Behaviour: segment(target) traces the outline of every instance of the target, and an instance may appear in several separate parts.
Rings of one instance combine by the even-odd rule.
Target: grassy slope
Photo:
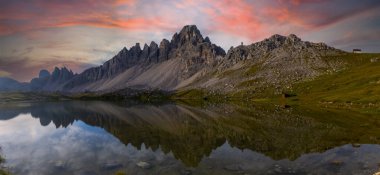
[[[380,54],[354,54],[348,53],[348,54],[332,57],[326,57],[325,60],[340,61],[345,62],[347,66],[344,70],[320,76],[313,80],[301,82],[294,85],[292,89],[288,92],[297,96],[285,100],[286,103],[324,105],[324,106],[333,107],[357,109],[376,109],[372,112],[380,113],[380,62],[371,62],[370,60],[377,57],[380,58]],[[172,99],[185,101],[189,99],[197,99],[191,102],[197,105],[202,105],[205,101],[210,102],[243,101],[248,101],[252,100],[257,101],[276,101],[280,95],[274,95],[274,89],[270,87],[264,89],[258,90],[254,83],[245,85],[241,84],[237,86],[246,86],[228,94],[218,94],[218,92],[211,92],[206,89],[194,89],[181,91],[177,92],[168,99],[165,94],[157,93],[138,93],[136,99],[143,101],[151,101],[155,99],[159,100],[170,100]],[[65,97],[54,94],[35,94],[15,93],[13,94],[0,94],[0,101],[3,102],[23,100],[29,101],[44,100],[59,100]],[[257,71],[257,67],[253,66],[251,68],[247,67],[243,69],[239,69],[233,72],[236,77],[247,76],[251,76]],[[115,100],[116,96],[111,94],[110,96],[103,96],[99,99],[111,100]],[[70,97],[77,99],[85,99],[92,96],[87,94],[79,97]]]
[[[343,70],[329,74],[323,75],[313,80],[301,82],[294,85],[292,89],[288,93],[297,95],[295,97],[291,97],[290,100],[292,103],[315,104],[323,104],[331,107],[348,108],[370,108],[375,109],[380,108],[380,62],[371,62],[370,60],[377,57],[380,58],[380,54],[354,54],[348,53],[348,54],[332,57],[326,57],[325,60],[342,61],[346,63],[346,68]],[[278,99],[278,96],[273,95],[274,89],[270,88],[264,89],[258,94],[249,93],[254,86],[247,86],[247,88],[241,91],[237,91],[230,94],[213,94],[204,90],[197,89],[181,91],[177,92],[173,98],[182,99],[227,99],[253,99],[256,100],[265,98],[270,101]],[[376,110],[375,112],[379,113],[380,111]]]
[[[302,82],[295,85],[292,93],[297,94],[297,98],[301,101],[311,103],[327,104],[330,106],[354,108],[360,107],[361,108],[378,108],[380,104],[380,62],[370,62],[371,58],[380,57],[380,54],[348,54],[340,57],[331,57],[325,59],[342,59],[348,63],[348,67],[344,70],[328,75],[323,75],[312,81]]]
[[[327,101],[348,102],[368,103],[371,102],[380,102],[380,62],[372,63],[367,59],[372,57],[368,54],[362,55],[346,57],[349,59],[363,59],[368,61],[361,62],[354,64],[347,69],[337,73],[330,75],[324,75],[313,81],[298,84],[296,87],[298,92],[301,93],[311,99],[318,99]]]

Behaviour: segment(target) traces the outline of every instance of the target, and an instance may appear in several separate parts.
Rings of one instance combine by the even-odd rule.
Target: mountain
[[[179,33],[175,33],[170,40],[163,39],[159,45],[154,42],[145,45],[141,48],[139,43],[128,49],[124,47],[119,53],[102,65],[88,69],[79,74],[75,74],[66,68],[55,68],[51,74],[46,70],[41,70],[39,77],[32,80],[30,86],[33,91],[67,92],[76,93],[86,92],[107,93],[125,90],[129,91],[151,91],[155,90],[166,91],[185,91],[197,89],[226,94],[240,92],[245,92],[251,94],[262,94],[267,91],[279,94],[292,88],[295,83],[314,79],[321,75],[336,72],[346,68],[347,62],[342,59],[331,59],[327,57],[340,56],[348,53],[329,46],[323,43],[314,43],[302,40],[294,34],[288,36],[274,35],[262,41],[247,45],[242,45],[229,49],[227,53],[220,47],[212,43],[208,37],[204,37],[195,25],[188,25],[183,27]]]
[[[256,82],[257,91],[270,87],[275,89],[277,93],[283,92],[283,87],[290,87],[293,83],[307,79],[311,79],[330,71],[337,71],[343,67],[343,63],[327,60],[323,57],[343,54],[343,51],[330,47],[323,43],[314,43],[302,40],[293,34],[288,36],[274,35],[262,41],[245,46],[232,47],[227,53],[220,47],[212,43],[208,37],[204,38],[195,25],[184,26],[180,33],[175,33],[170,41],[163,39],[159,46],[152,41],[149,46],[145,44],[142,50],[138,43],[129,49],[124,48],[110,60],[98,67],[91,68],[76,76],[65,84],[62,90],[72,92],[85,92],[89,91],[104,92],[110,92],[126,88],[150,90],[155,89],[167,91],[193,89],[206,89],[227,92],[244,89],[243,85]]]
[[[74,77],[74,73],[70,70],[69,70],[65,67],[61,68],[55,67],[52,73],[50,75],[50,72],[46,70],[41,70],[39,74],[39,77],[32,79],[30,83],[30,87],[32,91],[62,91],[65,83],[70,80]]]
[[[158,47],[157,43],[151,42],[149,46],[145,44],[142,50],[138,43],[129,49],[123,48],[115,57],[98,67],[92,68],[85,71],[72,79],[64,86],[64,90],[75,92],[88,91],[110,91],[118,89],[122,89],[127,87],[141,89],[160,89],[170,91],[185,86],[193,80],[201,75],[216,64],[218,59],[222,59],[225,55],[225,51],[220,47],[212,43],[208,37],[204,38],[195,25],[190,25],[184,27],[179,33],[175,33],[170,41],[163,39]]]
[[[14,91],[28,91],[29,89],[28,83],[22,83],[10,78],[6,77],[0,77],[0,92],[3,91],[3,92]]]
[[[145,101],[168,99],[208,99],[205,101],[222,101],[232,99],[277,99],[281,95],[286,102],[288,97],[293,102],[302,101],[302,104],[324,105],[361,111],[368,108],[380,109],[380,91],[378,87],[380,83],[380,54],[372,53],[350,53],[339,50],[322,43],[315,43],[303,40],[293,34],[286,36],[276,34],[259,42],[230,48],[227,53],[220,47],[212,43],[208,37],[203,37],[195,25],[187,25],[179,32],[174,34],[170,40],[164,39],[158,44],[152,42],[141,47],[138,43],[130,48],[124,48],[111,59],[100,66],[88,69],[79,74],[75,74],[67,68],[55,68],[51,74],[46,70],[42,70],[37,77],[28,84],[4,78],[0,78],[0,91],[6,91],[59,92],[79,99],[116,99],[133,98]]]
[[[214,72],[192,84],[188,89],[193,88],[204,88],[227,92],[247,89],[250,86],[256,86],[254,91],[259,92],[271,88],[278,93],[282,92],[284,88],[290,88],[294,83],[305,80],[314,78],[327,72],[334,72],[344,67],[344,63],[334,60],[325,59],[326,57],[344,54],[346,52],[328,46],[323,43],[314,43],[302,40],[295,35],[283,36],[276,34],[262,41],[245,46],[243,45],[229,49],[226,56],[217,65]]]

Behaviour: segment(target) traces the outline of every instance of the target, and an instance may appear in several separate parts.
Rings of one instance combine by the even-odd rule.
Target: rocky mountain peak
[[[131,52],[131,50],[136,51],[141,51],[140,43],[136,43],[134,47],[133,45],[130,49]]]
[[[294,34],[291,34],[287,36],[279,35],[280,34],[275,34],[268,38],[263,41],[266,44],[273,44],[277,46],[284,44],[290,44],[300,42],[302,41],[299,37]]]
[[[150,47],[145,43],[141,54],[140,57],[142,59],[147,59],[149,57]]]
[[[159,48],[159,52],[158,50],[159,54],[158,59],[159,61],[163,61],[168,59],[169,52],[171,48],[170,46],[170,42],[166,39],[163,39],[160,43]]]
[[[198,36],[202,37],[202,36],[199,30],[196,25],[187,25],[183,27],[180,32],[179,35],[192,35],[192,37],[194,37]]]
[[[171,41],[164,39],[158,44],[152,41],[150,44],[144,44],[142,50],[139,43],[137,43],[128,50],[124,49],[111,59],[107,61],[101,66],[88,69],[74,78],[63,87],[69,89],[73,88],[77,86],[95,82],[102,79],[105,80],[110,80],[117,76],[128,69],[135,66],[143,68],[149,68],[153,64],[161,64],[162,68],[166,64],[175,64],[179,65],[175,69],[176,72],[165,69],[159,71],[175,74],[169,79],[164,81],[173,82],[169,85],[167,84],[162,86],[173,86],[183,80],[190,77],[199,71],[210,68],[219,60],[221,60],[225,55],[225,51],[220,47],[212,43],[208,37],[204,39],[199,30],[195,25],[186,25],[179,32],[174,34]],[[130,77],[137,78],[137,74]],[[173,61],[166,63],[164,62],[169,60]],[[135,70],[141,70],[140,68]]]
[[[315,53],[317,52],[322,51],[330,51],[334,53],[341,52],[340,50],[334,48],[329,46],[324,43],[313,43],[308,41],[304,41],[300,38],[294,34],[291,34],[287,36],[284,36],[277,34],[274,35],[262,41],[255,43],[251,44],[249,47],[252,49],[259,50],[263,50],[267,52],[269,52],[276,49],[295,50],[300,51],[304,50],[305,52],[316,52],[312,54],[314,55],[319,53]]]
[[[149,47],[145,42],[143,49],[144,50],[148,50],[149,48]]]
[[[59,89],[66,82],[71,79],[75,76],[71,69],[64,67],[61,68],[55,67],[52,72],[51,74],[46,70],[41,70],[38,77],[31,80],[30,84],[30,88],[33,90],[42,91],[51,91]]]
[[[54,69],[52,73],[52,75],[55,71],[56,73],[60,71],[61,70],[57,67],[54,67]]]
[[[158,49],[158,44],[153,41],[152,41],[149,46],[151,48],[156,48],[157,47]]]
[[[61,69],[57,67],[55,67],[53,73],[52,71],[51,77],[52,81],[63,81],[71,79],[74,75],[74,73],[70,70],[65,67],[62,67]]]
[[[203,36],[201,34],[198,28],[194,25],[187,25],[183,27],[179,33],[175,33],[172,38],[171,43],[176,46],[179,47],[187,43],[192,43],[190,44],[197,45],[195,44],[200,43],[204,42]]]
[[[286,38],[294,42],[301,41],[301,39],[297,36],[295,34],[291,34]]]
[[[122,53],[127,53],[128,51],[129,50],[125,47],[123,47],[123,49],[119,52]]]
[[[39,78],[42,78],[40,79],[45,78],[46,78],[50,76],[50,72],[47,70],[43,69],[41,70],[40,70],[39,74]]]
[[[262,41],[261,44],[265,46],[269,46],[271,48],[276,48],[281,46],[286,43],[291,43],[289,42],[293,41],[294,37],[295,36],[295,38],[299,38],[297,37],[294,35],[291,36],[292,38],[277,34],[276,34]]]
[[[119,51],[117,55],[115,56],[122,57],[124,54],[125,56],[128,52],[128,49],[125,47],[123,47],[123,49]]]
[[[294,34],[286,36],[276,34],[262,41],[247,45],[241,45],[230,49],[227,54],[222,48],[212,43],[209,37],[204,38],[198,28],[194,25],[186,25],[179,32],[174,34],[171,41],[164,39],[158,44],[153,42],[141,45],[137,43],[128,49],[125,47],[116,55],[102,65],[88,69],[78,75],[73,75],[73,73],[66,68],[55,68],[52,73],[46,81],[34,80],[35,89],[62,89],[66,91],[106,91],[130,87],[173,89],[186,86],[201,77],[212,71],[217,70],[222,72],[236,65],[241,67],[255,65],[260,72],[256,73],[258,78],[265,77],[273,83],[278,83],[277,80],[282,80],[291,81],[314,76],[318,73],[311,71],[315,67],[322,69],[329,68],[321,58],[326,55],[332,55],[340,51],[330,47],[322,43],[314,43],[302,40]],[[293,75],[295,71],[297,76]]]
[[[273,35],[265,40],[274,41],[281,41],[286,39],[286,37],[282,35],[276,34]]]
[[[334,55],[343,51],[330,47],[323,43],[314,43],[307,41],[303,41],[297,36],[294,33],[287,36],[276,34],[270,37],[258,42],[252,44],[247,46],[240,46],[233,48],[229,50],[226,57],[222,62],[227,65],[226,67],[232,66],[240,61],[245,60],[251,60],[254,62],[263,62],[267,64],[276,64],[282,62],[286,62],[282,60],[287,60],[292,61],[302,59],[318,59],[326,55]]]
[[[211,42],[208,36],[204,39],[204,42],[211,43]]]

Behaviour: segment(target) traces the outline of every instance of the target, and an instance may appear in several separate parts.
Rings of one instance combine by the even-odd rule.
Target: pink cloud
[[[274,21],[273,25],[280,25],[284,24],[289,25],[293,25],[305,28],[306,29],[311,29],[315,26],[312,26],[305,21],[304,19],[306,18],[310,18],[310,14],[309,16],[308,14],[302,15],[302,18],[298,17],[301,15],[296,12],[292,11],[289,9],[285,7],[267,7],[262,10],[263,15],[269,20],[272,21]]]
[[[272,19],[279,23],[286,23],[302,27],[308,30],[317,30],[331,26],[350,18],[352,18],[374,8],[377,8],[380,3],[373,1],[370,3],[366,2],[355,4],[351,2],[342,0],[333,1],[325,0],[278,0],[279,3],[269,6],[264,7],[263,13],[265,14],[268,19]]]
[[[136,1],[137,0],[115,0],[114,3],[114,5],[118,6],[119,5],[126,5],[131,6],[135,5]]]
[[[329,0],[279,0],[281,4],[282,3],[289,3],[293,5],[298,6],[303,4],[316,3],[326,2]]]
[[[134,6],[136,1],[134,0],[124,0],[102,1],[91,0],[81,1],[74,1],[70,3],[67,3],[63,1],[47,1],[37,0],[28,2],[29,4],[22,2],[17,2],[3,8],[0,8],[0,35],[5,35],[20,32],[26,32],[31,30],[47,28],[78,26],[86,26],[106,28],[118,28],[126,30],[148,30],[152,28],[169,28],[173,26],[164,22],[166,20],[161,20],[156,17],[149,17],[151,18],[132,16],[123,16],[118,14],[121,8],[128,10],[129,6]],[[29,6],[20,12],[19,7]]]
[[[95,33],[100,31],[108,34],[103,36],[94,36],[93,41],[74,41],[78,43],[83,42],[86,48],[78,48],[78,45],[66,44],[64,49],[72,51],[73,55],[77,52],[88,49],[87,46],[96,49],[102,49],[106,44],[100,45],[97,41],[105,38],[113,40],[113,36],[128,37],[143,30],[144,36],[132,37],[134,42],[138,42],[136,37],[145,42],[152,40],[158,41],[164,37],[169,37],[184,25],[189,24],[195,24],[207,34],[216,33],[217,41],[225,42],[226,48],[235,37],[248,42],[254,42],[276,33],[285,34],[293,33],[302,35],[314,34],[322,31],[337,32],[336,38],[331,38],[330,42],[339,44],[349,41],[360,41],[359,37],[348,34],[344,36],[338,35],[353,29],[336,26],[349,22],[368,12],[370,17],[379,12],[380,1],[363,0],[359,2],[354,0],[338,0],[334,1],[324,0],[269,0],[265,1],[253,0],[179,0],[171,1],[161,0],[149,1],[127,0],[64,0],[38,0],[16,1],[0,1],[0,36],[8,35],[16,41],[21,38],[27,39],[20,41],[20,45],[36,46],[35,50],[41,49],[36,43],[50,43],[59,38],[52,38],[45,34],[55,31],[65,33],[66,28],[73,27],[68,30],[71,37],[75,38],[78,33],[71,30],[83,30]],[[26,61],[25,69],[34,73],[39,69],[46,67],[50,68],[54,65],[58,65],[66,60],[73,60],[65,55],[53,62],[48,61],[52,59],[50,53],[64,52],[61,47],[50,47],[47,52],[43,48],[37,56],[30,52],[27,56],[33,58]],[[366,34],[364,37],[368,40],[371,35],[366,33],[373,33],[370,25],[375,26],[375,22],[363,22],[359,32],[353,33],[359,36]],[[86,63],[72,61],[66,65],[79,70],[84,66],[78,66]],[[30,77],[29,72],[19,76],[17,71],[15,75],[23,81]],[[117,50],[124,46],[124,41],[119,41],[120,45],[114,46],[108,50]],[[6,39],[0,43],[12,50]],[[36,63],[40,57],[46,58],[46,63]],[[23,62],[12,65],[14,70]],[[86,28],[72,28],[76,26],[86,26]],[[14,54],[10,52],[6,54],[15,58]],[[36,65],[34,69],[27,67],[33,64]],[[59,28],[59,30],[44,30],[51,28]],[[3,57],[0,62],[9,60]],[[91,30],[95,28],[101,28],[104,30]],[[100,59],[95,53],[92,57]],[[82,62],[90,62],[91,58]],[[124,38],[129,41],[132,38]],[[0,64],[0,68],[6,64]]]
[[[0,35],[8,35],[13,33],[24,32],[46,28],[80,26],[85,26],[105,28],[116,28],[126,30],[144,30],[159,29],[165,31],[172,31],[187,23],[200,24],[210,31],[218,31],[241,36],[254,40],[270,35],[272,31],[281,30],[281,24],[298,30],[301,26],[304,30],[313,30],[327,27],[360,13],[365,9],[374,7],[364,5],[357,8],[355,6],[333,10],[327,7],[335,2],[324,0],[270,0],[258,3],[253,1],[241,0],[209,0],[203,1],[199,0],[165,1],[153,1],[149,3],[139,4],[138,0],[94,0],[72,1],[61,1],[53,0],[49,1],[39,0],[32,0],[28,1],[19,1],[4,3],[0,8]],[[188,13],[198,10],[203,14],[195,17],[196,13]]]
[[[211,30],[220,31],[228,33],[237,34],[235,35],[245,36],[251,39],[256,39],[266,34],[266,33],[263,29],[265,28],[265,24],[256,16],[257,11],[252,4],[250,4],[243,0],[222,0],[218,1],[209,1],[210,7],[203,9],[203,12],[207,14],[210,18],[213,24]]]

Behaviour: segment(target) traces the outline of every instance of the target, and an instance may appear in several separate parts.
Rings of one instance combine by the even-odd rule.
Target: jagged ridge
[[[39,74],[39,77],[37,78],[32,79],[30,83],[30,89],[34,91],[62,91],[63,85],[68,81],[75,77],[75,74],[70,70],[65,67],[60,68],[56,67],[55,67],[52,73],[50,75],[50,72],[46,70],[41,70]]]
[[[157,89],[169,91],[190,88],[207,88],[227,92],[235,89],[243,83],[249,81],[261,81],[256,86],[261,88],[271,86],[277,87],[291,84],[297,81],[315,77],[326,71],[339,69],[343,64],[329,62],[321,58],[327,55],[340,54],[344,52],[321,43],[314,43],[303,41],[294,34],[287,36],[275,35],[262,41],[246,46],[242,45],[228,50],[227,55],[222,48],[212,43],[208,37],[204,38],[195,25],[183,26],[181,31],[173,35],[171,40],[163,39],[159,45],[153,42],[141,48],[139,43],[128,49],[124,47],[120,52],[111,59],[100,66],[91,68],[77,75],[65,68],[60,69],[56,68],[51,75],[45,71],[40,71],[40,77],[31,80],[31,90],[77,92],[91,91],[98,92],[110,92],[126,88],[139,89]],[[231,75],[225,76],[232,72],[236,72]]]
[[[79,91],[88,90],[92,91],[123,88],[129,86],[137,86],[147,88],[153,88],[172,89],[201,70],[208,68],[215,64],[218,57],[222,58],[226,54],[222,48],[211,43],[208,37],[204,38],[195,25],[190,25],[184,27],[180,32],[174,34],[170,42],[165,39],[161,40],[159,47],[154,41],[148,46],[146,43],[142,51],[138,43],[129,49],[124,48],[116,56],[99,67],[91,68],[87,70],[75,77],[65,85],[65,90],[72,91]],[[171,69],[169,65],[173,66],[174,71],[162,70],[158,70],[161,68]],[[114,82],[110,79],[117,79],[121,83],[130,85],[122,85]],[[154,79],[150,81],[162,79],[149,85],[149,78]],[[103,85],[96,85],[95,82],[101,82]],[[160,77],[156,77],[158,73],[163,75]],[[167,71],[171,73],[164,73],[161,71]],[[129,69],[131,70],[127,73],[124,73]],[[149,69],[152,72],[149,74]]]
[[[224,59],[220,60],[215,69],[217,70],[216,76],[211,76],[201,79],[194,83],[188,88],[204,88],[226,92],[243,90],[247,88],[255,87],[253,91],[259,92],[269,88],[274,88],[276,93],[280,93],[286,88],[291,88],[292,84],[307,79],[311,79],[329,71],[336,71],[340,69],[344,66],[344,62],[336,62],[336,60],[327,60],[323,57],[342,54],[344,52],[329,46],[323,43],[314,43],[302,40],[294,34],[287,36],[283,36],[276,34],[262,41],[246,46],[242,45],[235,48],[231,47]]]

